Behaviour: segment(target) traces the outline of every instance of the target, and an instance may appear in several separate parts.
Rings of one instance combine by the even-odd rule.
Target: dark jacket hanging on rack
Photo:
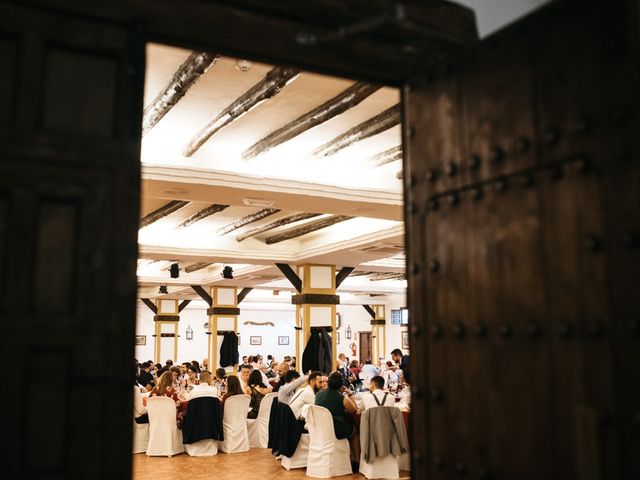
[[[239,363],[238,341],[238,337],[235,332],[229,331],[223,333],[223,340],[220,347],[220,363],[221,367],[233,366]]]
[[[302,356],[302,366],[303,372],[308,372],[309,370],[327,373],[331,372],[333,368],[332,340],[325,328],[312,328],[310,336]]]

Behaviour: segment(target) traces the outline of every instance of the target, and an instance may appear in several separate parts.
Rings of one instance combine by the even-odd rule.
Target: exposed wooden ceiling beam
[[[336,96],[321,105],[261,139],[243,153],[243,158],[250,159],[255,157],[295,137],[308,130],[329,120],[351,108],[357,105],[382,87],[378,85],[374,85],[362,82],[357,82]]]
[[[302,287],[302,281],[295,271],[287,264],[279,263],[275,263],[276,267],[278,268],[294,287],[298,293],[301,293]]]
[[[355,267],[351,267],[343,266],[339,272],[337,273],[335,283],[336,283],[335,288],[337,289],[341,284],[353,271]]]
[[[230,206],[228,205],[217,204],[213,204],[199,211],[192,215],[179,225],[179,227],[187,227],[211,215],[224,210]]]
[[[245,298],[253,289],[252,287],[244,287],[237,295],[237,304],[240,304]]]
[[[192,156],[211,136],[241,116],[254,108],[260,103],[278,94],[286,85],[297,77],[299,70],[290,68],[276,67],[267,73],[264,79],[252,87],[234,101],[202,129],[196,135],[185,148],[183,154],[188,157]]]
[[[376,167],[382,166],[393,162],[398,160],[402,160],[402,147],[403,146],[399,145],[379,153],[371,157],[367,162],[371,163]]]
[[[139,224],[139,228],[143,228],[150,225],[155,222],[167,216],[190,203],[191,202],[185,201],[174,200],[161,207],[145,216],[141,219]]]
[[[216,62],[218,55],[205,52],[200,52],[194,51],[178,69],[167,83],[160,91],[149,105],[145,107],[143,117],[142,136],[149,132],[184,96],[187,92],[206,71]]]
[[[322,214],[314,213],[300,213],[281,218],[236,236],[236,240],[240,242],[246,239],[267,231],[289,224],[319,216]]]
[[[218,235],[224,235],[231,232],[236,230],[246,225],[260,220],[266,217],[275,214],[281,211],[278,209],[267,208],[259,211],[246,216],[234,222],[228,224],[220,228],[217,232]]]
[[[377,115],[363,122],[328,142],[314,151],[313,154],[317,156],[330,156],[347,147],[357,142],[378,134],[391,128],[399,124],[401,120],[400,109],[400,105],[396,104]]]
[[[212,262],[198,262],[196,263],[188,266],[184,268],[185,273],[191,273],[200,270],[209,266],[213,264]]]
[[[380,273],[375,273],[369,276],[369,281],[377,281],[388,280],[405,279],[405,273],[389,272],[378,272]]]
[[[353,218],[352,216],[339,215],[325,218],[316,221],[310,222],[304,225],[286,230],[282,232],[266,238],[265,241],[267,245],[278,243],[282,241],[298,237],[330,226]]]

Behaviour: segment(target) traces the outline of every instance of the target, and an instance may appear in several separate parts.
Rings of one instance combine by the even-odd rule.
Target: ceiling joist
[[[198,262],[196,263],[188,266],[184,268],[185,273],[191,273],[205,268],[213,264],[212,262]]]
[[[282,232],[266,238],[265,243],[269,245],[290,239],[299,237],[336,224],[353,218],[352,216],[338,215],[320,219],[320,220],[309,222],[304,225],[286,230]]]
[[[139,228],[143,228],[152,224],[176,211],[190,203],[191,202],[185,201],[174,200],[143,217],[140,221]]]
[[[296,69],[279,67],[275,67],[267,73],[264,79],[252,87],[234,101],[202,129],[196,135],[185,148],[183,154],[189,158],[213,135],[240,117],[254,108],[263,101],[273,97],[279,93],[286,85],[297,77],[300,71]]]
[[[369,162],[376,167],[382,166],[395,161],[402,160],[402,146],[398,145],[375,155],[369,158]]]
[[[230,206],[228,205],[217,204],[213,204],[199,211],[192,215],[179,225],[178,227],[187,227],[211,215],[224,210]]]
[[[246,239],[267,231],[286,225],[319,216],[321,214],[315,213],[300,213],[281,218],[236,236],[236,240],[240,242]]]
[[[260,220],[266,217],[274,214],[280,212],[280,209],[267,208],[259,211],[246,216],[234,222],[228,224],[220,228],[217,232],[218,235],[224,235],[231,232],[236,230],[246,225]]]
[[[339,151],[357,142],[373,136],[385,131],[399,124],[401,119],[400,116],[400,105],[396,104],[377,115],[363,122],[328,142],[315,150],[313,154],[317,156],[330,156],[335,154]]]
[[[381,88],[379,85],[374,85],[362,82],[357,82],[336,96],[321,105],[261,139],[243,153],[243,158],[248,159],[254,158],[316,126],[321,124],[333,118],[358,104]]]
[[[219,56],[205,52],[193,52],[182,64],[163,88],[149,105],[145,107],[143,116],[142,137],[150,131],[184,96],[187,92],[196,82],[216,61]]]

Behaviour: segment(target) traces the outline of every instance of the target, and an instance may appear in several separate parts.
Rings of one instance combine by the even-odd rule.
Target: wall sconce
[[[189,325],[186,330],[186,339],[188,340],[192,340],[193,338],[193,330],[190,325]]]
[[[352,333],[350,325],[348,325],[345,332],[345,338],[347,339],[351,339],[351,335]]]

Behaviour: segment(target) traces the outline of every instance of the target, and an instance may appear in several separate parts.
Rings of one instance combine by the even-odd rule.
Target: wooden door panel
[[[139,148],[143,65],[142,46],[130,41],[125,28],[1,3],[0,8],[0,56],[4,64],[0,79],[0,123],[6,122],[0,133],[0,256],[10,278],[0,271],[0,315],[5,331],[0,342],[1,353],[37,376],[37,380],[25,382],[9,398],[7,408],[13,413],[6,423],[6,435],[17,440],[7,448],[7,474],[22,478],[126,478],[130,473],[131,389],[136,286],[135,269],[139,191]],[[9,85],[13,104],[6,106],[4,85]]]
[[[410,277],[410,291],[424,291],[425,319],[411,332],[428,357],[426,379],[416,379],[416,393],[430,396],[428,405],[416,404],[416,415],[430,431],[427,443],[413,430],[417,469],[434,478],[456,478],[463,473],[491,478],[550,479],[577,478],[631,478],[640,470],[637,460],[630,452],[640,443],[628,430],[639,398],[637,359],[640,324],[635,291],[640,291],[636,228],[640,189],[637,156],[639,145],[638,104],[637,17],[620,2],[605,6],[594,2],[587,5],[558,5],[499,33],[479,45],[463,64],[407,91],[409,136],[405,171],[414,175],[406,181],[409,199],[423,199],[427,217],[423,240],[412,235],[414,251],[425,251],[424,271]],[[450,151],[462,152],[461,175],[454,181],[433,180],[428,170]],[[409,205],[408,221],[414,229],[423,211]],[[444,322],[460,322],[454,331]],[[498,148],[503,158],[490,158]],[[421,302],[412,296],[410,308]]]

